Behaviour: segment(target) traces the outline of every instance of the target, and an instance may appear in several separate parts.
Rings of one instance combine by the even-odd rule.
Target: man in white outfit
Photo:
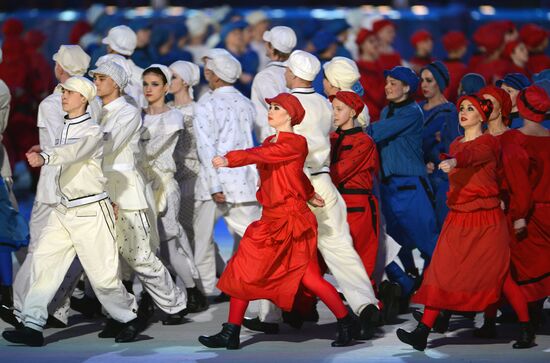
[[[333,184],[329,174],[330,141],[329,136],[332,126],[332,110],[327,99],[314,91],[311,84],[320,69],[320,62],[315,56],[303,51],[294,51],[288,61],[288,67],[285,74],[286,83],[292,94],[298,98],[306,112],[305,117],[301,124],[294,127],[294,132],[307,138],[309,152],[305,162],[305,171],[317,193],[324,199],[326,205],[322,208],[311,208],[318,221],[318,248],[324,260],[337,282],[353,312],[359,316],[361,325],[360,339],[370,339],[374,334],[374,329],[379,320],[378,301],[375,296],[372,285],[359,256],[354,248],[347,221],[346,204]],[[275,309],[272,304],[260,304],[260,317],[268,315],[263,309]]]
[[[14,313],[19,319],[25,297],[32,282],[30,270],[33,258],[33,253],[36,248],[48,220],[49,216],[61,200],[56,183],[58,172],[58,166],[44,165],[41,169],[29,225],[30,231],[30,242],[25,260],[18,271],[14,283]],[[37,124],[39,131],[40,148],[45,149],[54,146],[64,125],[65,112],[62,107],[62,99],[60,90],[56,89],[53,93],[40,102],[38,109]],[[55,63],[55,75],[58,82],[63,83],[72,76],[83,76],[89,67],[90,57],[77,45],[61,45],[58,51],[52,56]],[[68,299],[61,293],[56,295],[49,307],[49,313],[63,325],[67,325],[69,306]],[[71,284],[75,276],[80,276],[82,268],[79,262],[75,261],[68,271],[67,280],[63,282],[63,287],[72,292]],[[7,316],[2,311],[2,316]]]
[[[274,129],[269,126],[268,121],[268,105],[265,100],[267,98],[272,98],[283,92],[288,92],[284,75],[286,70],[286,63],[297,42],[296,34],[291,28],[284,26],[277,26],[263,33],[263,38],[265,46],[265,51],[270,60],[266,67],[256,75],[252,83],[251,100],[254,105],[256,112],[255,133],[257,138],[261,143],[266,138],[274,133]]]
[[[241,74],[241,64],[232,56],[224,52],[218,52],[210,55],[205,68],[205,76],[212,92],[206,94],[198,101],[193,125],[197,139],[197,147],[200,163],[199,179],[195,188],[195,207],[194,230],[201,233],[195,233],[194,244],[194,255],[204,292],[211,295],[214,291],[216,281],[215,250],[213,235],[215,222],[223,216],[235,240],[234,251],[249,224],[260,217],[260,208],[255,196],[258,178],[257,172],[254,166],[231,169],[214,169],[211,162],[213,156],[222,155],[231,150],[253,147],[252,135],[255,113],[252,103],[237,90],[233,86]]]
[[[142,85],[142,77],[143,69],[136,65],[130,58],[134,51],[137,45],[137,37],[134,31],[126,25],[120,25],[110,29],[107,36],[102,41],[103,44],[107,45],[108,54],[117,54],[123,56],[125,59],[127,64],[127,68],[130,72],[128,83],[124,89],[125,92],[135,100],[138,108],[147,107],[147,102],[143,94]]]
[[[101,167],[103,152],[103,133],[97,122],[86,111],[87,104],[96,96],[96,89],[93,83],[82,77],[71,77],[61,84],[63,110],[67,113],[56,146],[41,149],[39,144],[26,153],[30,166],[54,165],[61,166],[57,182],[62,201],[49,216],[36,247],[31,265],[32,283],[24,301],[21,315],[24,326],[4,333],[2,337],[13,343],[35,346],[43,345],[42,330],[48,316],[47,307],[60,285],[73,259],[78,256],[96,294],[107,311],[121,326],[115,337],[117,342],[128,342],[134,340],[142,326],[136,314],[137,306],[134,296],[127,292],[118,276],[118,255],[115,242],[115,215],[105,188],[105,179]]]
[[[144,179],[137,167],[140,156],[139,141],[139,131],[142,123],[140,110],[127,103],[120,93],[127,83],[127,76],[124,70],[117,64],[107,61],[89,73],[98,89],[98,96],[102,99],[103,107],[100,123],[104,131],[106,140],[104,150],[103,170],[107,179],[106,189],[111,199],[119,208],[119,217],[116,223],[117,243],[120,254],[129,267],[133,270],[156,305],[169,316],[162,323],[173,325],[182,323],[186,310],[186,296],[174,283],[167,269],[151,249],[150,240],[150,221],[147,214],[148,204],[146,200]],[[104,333],[109,336],[113,327],[116,332],[116,323],[115,326],[106,326]],[[130,276],[122,276],[127,280]]]

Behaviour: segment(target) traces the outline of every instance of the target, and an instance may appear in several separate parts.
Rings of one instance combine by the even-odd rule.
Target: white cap
[[[226,49],[220,48],[211,48],[213,49],[208,49],[203,55],[201,58],[203,61],[206,66],[207,60],[213,59],[218,56],[225,55],[231,55]]]
[[[176,61],[169,66],[173,73],[175,73],[188,85],[192,87],[198,84],[200,80],[200,68],[195,64],[190,62],[184,61]]]
[[[269,30],[264,32],[263,36],[263,40],[267,42],[271,43],[272,47],[283,53],[290,54],[295,47],[297,43],[297,38],[294,30],[288,27],[284,26],[277,26]]]
[[[164,75],[167,81],[168,86],[172,85],[171,84],[172,78],[172,72],[167,66],[160,64],[152,64],[146,68],[143,72],[142,75],[149,69],[154,68],[158,68]]]
[[[253,26],[263,21],[269,20],[268,19],[267,15],[264,11],[260,10],[258,10],[250,13],[246,16],[246,20],[248,24]]]
[[[97,91],[96,86],[91,81],[84,77],[80,76],[73,76],[69,78],[63,83],[59,84],[56,88],[60,90],[64,89],[80,93],[83,96],[88,100],[88,102],[95,98]]]
[[[295,50],[297,51],[292,52],[288,60],[288,67],[292,72],[296,76],[304,80],[309,81],[313,81],[320,70],[321,65],[319,60],[313,55],[307,52],[299,50]]]
[[[72,76],[83,76],[86,72],[89,67],[91,58],[79,45],[61,45],[57,53],[52,56],[53,60],[59,64],[63,70],[64,70]]]
[[[118,65],[123,68],[126,74],[128,79],[132,79],[132,72],[126,58],[118,54],[109,54],[99,57],[95,64],[96,68],[102,65],[103,63],[108,62],[112,62]]]
[[[133,53],[136,47],[137,43],[137,37],[135,33],[132,29],[127,26],[123,25],[119,25],[110,29],[107,36],[102,41],[103,44],[109,45],[111,49],[120,54],[129,56]]]
[[[119,87],[122,91],[126,86],[128,82],[128,76],[125,70],[118,64],[111,61],[106,61],[100,64],[96,69],[92,70],[88,73],[91,78],[95,74],[99,74],[104,75],[110,77]]]
[[[356,63],[351,59],[343,57],[334,57],[331,61],[324,64],[323,67],[325,76],[331,85],[341,89],[342,90],[351,90],[353,86],[360,78],[360,74]]]
[[[207,15],[202,12],[198,12],[186,20],[186,26],[191,36],[195,36],[203,34],[206,32],[210,23],[210,19]]]
[[[226,82],[231,84],[235,83],[240,76],[242,71],[241,65],[239,61],[234,57],[230,54],[223,54],[215,57],[208,61],[206,68],[212,71],[221,79]]]

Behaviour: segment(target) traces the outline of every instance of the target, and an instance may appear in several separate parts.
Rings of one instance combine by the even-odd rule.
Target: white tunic
[[[255,134],[260,142],[269,136],[275,133],[275,130],[268,125],[268,105],[264,99],[274,97],[283,92],[288,92],[285,79],[286,63],[274,61],[267,64],[266,68],[259,72],[255,77],[252,83],[251,100],[254,105],[256,112]]]
[[[198,156],[195,132],[193,126],[193,120],[195,116],[195,111],[196,103],[192,102],[183,106],[175,106],[172,104],[169,105],[180,112],[183,116],[184,129],[181,133],[175,148],[174,157],[176,164],[176,170],[175,177],[178,182],[195,178],[198,176],[200,169],[200,162]]]
[[[148,205],[145,196],[145,184],[142,176],[137,167],[136,161],[140,158],[139,131],[142,123],[140,110],[127,103],[124,97],[120,97],[103,107],[102,116],[100,123],[106,136],[105,153],[103,164],[105,175],[108,179],[107,190],[112,201],[122,209],[135,210],[147,209]]]
[[[255,112],[251,101],[244,96],[232,86],[225,86],[214,90],[211,94],[206,94],[198,101],[196,109],[196,116],[193,123],[197,139],[197,149],[201,165],[199,176],[195,191],[195,200],[211,200],[211,195],[218,192],[224,192],[227,202],[234,203],[251,202],[256,200],[255,196],[258,177],[255,166],[248,166],[237,168],[212,168],[212,158],[217,155],[223,155],[232,150],[244,149],[253,147],[252,130],[255,118]]]
[[[315,92],[313,88],[296,88],[291,90],[291,93],[298,98],[306,112],[303,121],[298,125],[294,126],[294,132],[305,137],[307,141],[309,152],[305,162],[306,174],[310,175],[322,172],[327,172],[330,160],[330,140],[329,136],[332,126],[332,112],[330,104],[326,98]]]

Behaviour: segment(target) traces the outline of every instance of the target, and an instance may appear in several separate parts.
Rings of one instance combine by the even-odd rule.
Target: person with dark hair
[[[231,297],[228,322],[223,324],[222,332],[212,336],[199,336],[199,343],[211,348],[239,349],[239,334],[245,311],[250,300],[269,299],[284,310],[291,310],[297,293],[301,288],[321,298],[338,320],[337,324],[338,332],[336,340],[330,345],[337,347],[349,345],[353,339],[357,325],[340,298],[335,288],[322,278],[317,261],[317,220],[308,207],[308,202],[315,208],[322,208],[325,202],[315,191],[304,171],[304,165],[308,150],[306,139],[294,133],[292,127],[301,123],[306,113],[298,99],[291,94],[283,93],[265,101],[271,105],[268,115],[270,125],[276,129],[276,134],[269,137],[259,147],[243,150],[230,151],[224,156],[216,156],[211,160],[214,167],[239,167],[253,163],[259,166],[261,183],[258,192],[258,200],[263,206],[262,217],[248,226],[236,253],[229,262],[217,286]]]
[[[502,53],[502,57],[508,61],[508,73],[520,73],[524,75],[529,78],[532,76],[527,67],[529,59],[529,55],[528,51],[524,42],[519,40],[514,40],[507,43],[504,48]]]
[[[512,103],[512,109],[510,115],[510,128],[516,129],[522,127],[523,121],[518,111],[517,98],[519,92],[530,85],[531,85],[531,81],[522,73],[510,73],[505,75],[502,79],[496,81],[496,86],[501,88],[508,92],[510,96]]]
[[[396,34],[396,25],[391,19],[382,18],[373,22],[372,26],[372,30],[377,36],[379,43],[379,59],[383,70],[387,69],[391,69],[402,64],[401,55],[393,48],[393,44]]]
[[[433,37],[431,33],[425,29],[420,29],[412,34],[410,38],[410,42],[414,49],[414,55],[409,61],[413,70],[418,73],[419,73],[422,68],[433,62],[432,53],[434,44],[433,43]]]
[[[490,134],[483,134],[482,124],[487,122],[493,110],[493,103],[476,95],[462,96],[458,102],[460,122],[465,131],[464,137],[459,137],[452,143],[448,154],[442,154],[443,161],[439,164],[439,168],[449,174],[450,186],[448,197],[449,213],[446,219],[430,264],[425,272],[422,284],[417,292],[413,297],[413,301],[425,305],[424,313],[420,322],[414,331],[408,332],[403,329],[397,329],[397,336],[403,342],[422,352],[426,347],[429,333],[441,310],[468,311],[480,311],[499,301],[502,290],[509,292],[506,296],[518,312],[525,312],[524,299],[512,288],[514,284],[509,275],[510,237],[505,216],[501,208],[499,167],[501,149],[498,140]],[[513,348],[527,348],[533,346],[534,335],[526,334],[522,324],[522,333]],[[521,315],[520,320],[525,319],[525,315]]]

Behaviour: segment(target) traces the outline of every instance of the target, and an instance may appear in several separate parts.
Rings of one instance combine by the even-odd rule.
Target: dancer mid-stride
[[[216,348],[239,349],[239,334],[244,315],[250,300],[268,299],[284,310],[291,311],[297,291],[301,287],[320,298],[338,319],[338,336],[331,346],[344,346],[350,343],[358,327],[333,286],[321,277],[317,259],[317,222],[307,203],[320,208],[325,204],[322,198],[316,194],[303,169],[308,150],[306,139],[292,132],[292,126],[299,124],[304,117],[305,112],[297,97],[283,92],[274,98],[265,100],[270,104],[268,119],[270,126],[277,130],[276,135],[270,136],[259,147],[229,152],[223,157],[218,155],[212,160],[214,167],[238,167],[256,163],[262,181],[256,196],[263,207],[261,219],[249,225],[237,251],[228,264],[218,283],[218,288],[231,297],[228,323],[223,324],[222,332],[212,336],[200,336],[199,341],[207,347]]]

